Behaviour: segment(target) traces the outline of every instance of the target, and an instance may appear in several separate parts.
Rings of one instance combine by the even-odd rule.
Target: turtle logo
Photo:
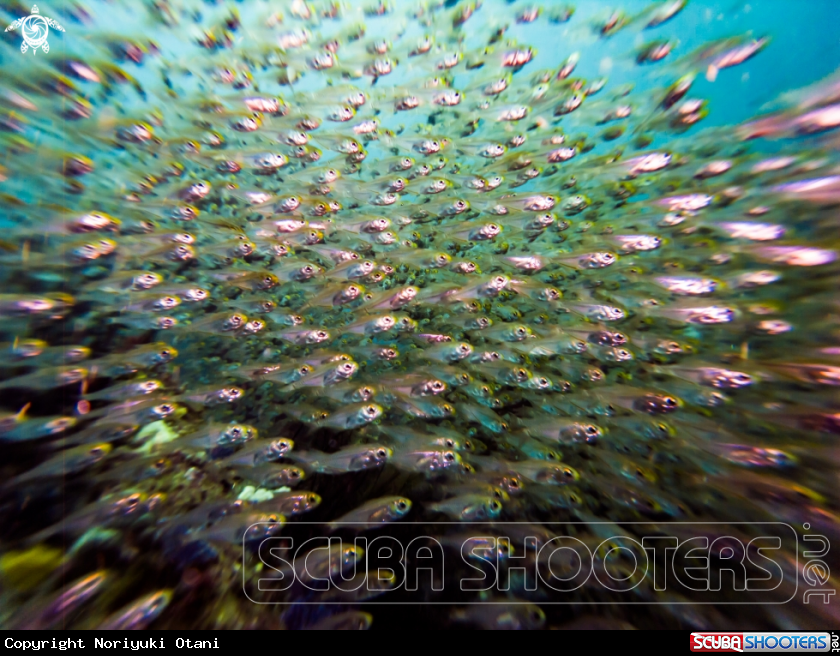
[[[64,32],[64,28],[52,19],[40,15],[37,5],[34,5],[29,16],[26,16],[15,21],[6,28],[6,32],[14,30],[20,27],[24,41],[21,45],[21,52],[25,54],[31,46],[34,55],[38,48],[42,48],[45,53],[49,53],[49,46],[47,39],[50,27],[59,31]]]

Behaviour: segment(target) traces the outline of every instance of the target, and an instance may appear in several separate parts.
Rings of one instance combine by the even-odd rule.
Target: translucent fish
[[[347,447],[333,454],[314,452],[294,452],[293,456],[296,461],[301,463],[309,469],[320,473],[337,474],[374,468],[383,466],[393,454],[392,450],[386,447],[365,445]]]
[[[402,497],[386,497],[388,498],[373,499],[337,519],[332,523],[332,527],[339,528],[345,523],[352,525],[356,523],[386,523],[398,520],[405,516],[411,510],[412,504],[410,500]],[[359,525],[359,529],[364,530],[369,527]]]

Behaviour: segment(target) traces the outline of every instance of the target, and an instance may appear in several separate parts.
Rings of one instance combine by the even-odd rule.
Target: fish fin
[[[27,402],[18,412],[15,416],[16,421],[23,421],[27,412],[30,408],[32,404],[31,402]],[[15,343],[17,343],[18,339],[16,336]]]

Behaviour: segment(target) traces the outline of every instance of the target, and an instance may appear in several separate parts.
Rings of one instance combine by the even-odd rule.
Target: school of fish
[[[65,24],[67,34],[50,33],[52,51],[21,54],[19,33],[3,33],[0,85],[0,272],[0,444],[4,453],[0,491],[0,625],[16,628],[374,628],[380,623],[485,628],[712,628],[836,626],[838,606],[758,605],[729,612],[640,583],[636,600],[672,604],[632,607],[550,605],[551,591],[530,592],[519,582],[489,599],[532,604],[386,607],[345,604],[388,599],[388,586],[349,593],[277,592],[275,601],[321,601],[323,606],[256,605],[247,600],[249,544],[297,530],[329,536],[353,521],[383,524],[376,532],[427,522],[445,546],[466,533],[460,522],[523,522],[537,536],[573,535],[595,545],[605,533],[633,535],[632,522],[783,522],[840,540],[837,436],[840,431],[840,320],[837,207],[840,203],[840,77],[782,96],[769,111],[739,125],[704,127],[713,106],[693,90],[696,79],[721,80],[773,46],[770,35],[736,35],[688,52],[668,27],[690,0],[660,0],[639,11],[617,9],[593,20],[569,4],[462,0],[205,3],[181,0],[135,3],[74,0],[41,10]],[[623,30],[640,33],[643,45],[613,63],[613,70],[657,70],[662,80],[653,93],[575,72],[580,61]],[[540,50],[509,33],[538,21],[572,36]],[[343,572],[362,555],[352,549],[316,562],[327,576]],[[17,0],[0,5],[6,23],[31,12]],[[607,601],[610,595],[587,583],[571,599]],[[115,6],[133,11],[133,26],[107,18]],[[428,589],[401,599],[436,601]]]

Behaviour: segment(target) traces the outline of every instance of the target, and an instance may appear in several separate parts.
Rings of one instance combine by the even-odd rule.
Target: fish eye
[[[445,461],[450,462],[454,461],[455,459],[455,455],[451,452],[448,451],[444,453],[443,457]]]
[[[383,449],[379,449],[376,453],[377,457],[383,459],[387,457],[387,451]]]

